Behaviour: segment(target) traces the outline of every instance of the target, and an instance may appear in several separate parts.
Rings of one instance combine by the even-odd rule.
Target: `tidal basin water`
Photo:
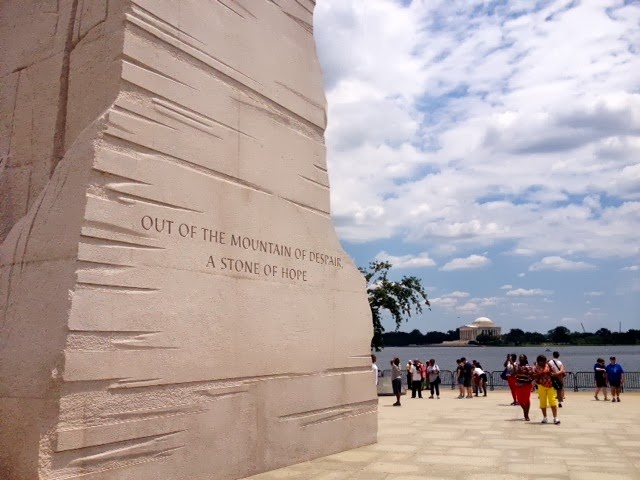
[[[455,370],[455,360],[461,357],[465,357],[469,360],[477,360],[485,370],[493,371],[502,370],[505,358],[508,353],[526,354],[531,364],[539,354],[543,354],[552,359],[552,352],[557,350],[567,370],[572,372],[585,371],[592,371],[597,358],[602,356],[608,365],[610,356],[616,356],[617,362],[621,364],[626,371],[640,371],[640,345],[636,346],[551,346],[542,346],[514,347],[481,347],[473,346],[451,347],[430,346],[408,347],[386,347],[382,352],[374,352],[377,356],[377,365],[382,370],[390,368],[390,362],[393,357],[398,356],[404,366],[409,359],[417,359],[424,361],[433,358],[442,370]]]

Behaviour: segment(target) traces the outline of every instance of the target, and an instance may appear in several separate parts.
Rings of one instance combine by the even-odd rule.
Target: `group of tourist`
[[[412,398],[423,398],[422,392],[425,388],[429,388],[430,392],[429,399],[440,399],[440,369],[433,358],[423,363],[418,359],[408,361],[405,369],[407,377],[407,384],[412,393]],[[400,401],[402,386],[402,377],[403,373],[399,358],[395,357],[391,362],[392,376],[391,374],[393,392],[396,397],[396,401],[392,406],[402,406]],[[372,355],[372,362],[375,362],[375,355]],[[376,365],[374,371],[378,370]]]
[[[564,380],[567,373],[558,352],[554,351],[550,360],[543,354],[538,355],[534,364],[530,365],[526,355],[508,354],[504,363],[501,377],[507,381],[513,400],[512,405],[521,407],[526,421],[530,421],[531,393],[537,388],[540,409],[543,416],[541,423],[549,423],[547,412],[550,408],[554,424],[559,424],[558,411],[564,399]],[[440,369],[433,358],[424,363],[418,360],[409,360],[404,369],[407,376],[407,384],[412,393],[412,398],[423,398],[422,391],[427,387],[430,391],[429,399],[440,399]],[[487,375],[477,360],[469,361],[464,356],[456,361],[454,377],[459,389],[458,399],[487,396]],[[605,360],[599,357],[594,367],[594,372],[596,388],[594,397],[598,401],[600,392],[604,392],[604,400],[608,402],[607,387],[611,390],[612,402],[620,402],[620,392],[624,379],[624,371],[612,355],[609,365],[605,366]],[[391,362],[393,392],[396,398],[395,406],[400,406],[403,372],[399,358],[395,357]],[[375,363],[376,357],[372,354],[372,360],[377,386],[378,378],[378,368]]]
[[[478,361],[474,360],[470,362],[464,357],[456,360],[456,368],[454,375],[456,381],[459,389],[458,399],[471,398],[481,395],[487,397],[487,385],[488,381],[486,373]]]
[[[543,417],[541,423],[548,423],[547,408],[551,409],[554,424],[561,424],[558,415],[558,407],[562,407],[562,402],[564,398],[564,379],[566,375],[565,367],[559,359],[559,352],[553,352],[553,358],[549,360],[542,354],[537,356],[535,364],[530,365],[527,356],[522,354],[518,357],[514,354],[508,354],[504,364],[504,369],[501,377],[507,380],[513,399],[512,405],[518,405],[522,408],[525,421],[530,421],[529,415],[531,403],[530,399],[532,390],[537,385],[539,404]]]

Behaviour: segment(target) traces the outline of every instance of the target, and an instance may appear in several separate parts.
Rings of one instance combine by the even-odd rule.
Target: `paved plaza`
[[[563,408],[559,410],[561,425],[539,424],[542,417],[535,392],[532,396],[531,422],[524,422],[521,407],[510,406],[511,396],[506,390],[490,392],[487,397],[457,400],[455,391],[446,389],[439,400],[402,398],[402,407],[392,407],[393,397],[379,397],[379,443],[250,477],[253,480],[299,479],[330,480],[349,479],[378,480],[456,479],[473,480],[565,479],[572,480],[640,480],[640,391],[622,394],[620,403],[596,401],[590,392],[568,392]]]

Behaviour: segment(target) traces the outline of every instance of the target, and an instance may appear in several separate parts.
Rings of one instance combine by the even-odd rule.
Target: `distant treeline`
[[[557,344],[580,345],[633,345],[640,344],[640,330],[631,329],[626,332],[613,332],[605,328],[600,329],[593,333],[589,332],[572,332],[564,326],[558,326],[545,334],[537,332],[526,332],[520,329],[512,329],[507,333],[499,336],[491,335],[479,335],[476,341],[468,342],[474,344],[497,346],[539,345],[548,343]],[[409,333],[400,331],[383,333],[384,346],[392,346],[396,347],[414,345],[437,344],[447,341],[459,340],[459,330],[450,330],[446,333],[435,331],[431,331],[423,334],[416,329]]]

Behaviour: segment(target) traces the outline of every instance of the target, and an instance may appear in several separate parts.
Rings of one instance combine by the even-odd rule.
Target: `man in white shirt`
[[[372,354],[371,357],[372,365],[372,369],[374,374],[375,380],[375,384],[377,387],[379,380],[379,369],[376,363],[377,359],[376,355]]]
[[[556,388],[558,404],[558,407],[562,407],[562,402],[564,399],[564,379],[566,372],[563,363],[559,359],[559,352],[554,350],[552,359],[548,361],[548,365],[549,365],[552,372],[557,379],[559,383],[558,384],[561,388]]]

